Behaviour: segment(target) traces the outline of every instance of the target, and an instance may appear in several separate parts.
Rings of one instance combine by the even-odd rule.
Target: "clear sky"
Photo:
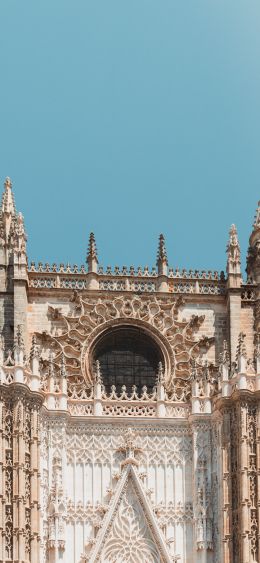
[[[54,262],[84,263],[89,231],[95,231],[101,264],[154,265],[156,258],[157,240],[160,232],[165,233],[170,266],[224,269],[226,261],[225,250],[230,223],[236,222],[244,258],[257,201],[260,197],[260,0],[69,0],[0,0],[0,179],[10,176],[13,182],[17,208],[23,212],[28,234],[28,251],[30,259]]]

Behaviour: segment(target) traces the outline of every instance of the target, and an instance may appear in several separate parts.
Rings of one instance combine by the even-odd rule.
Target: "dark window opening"
[[[159,362],[163,362],[161,351],[154,341],[142,331],[137,328],[131,327],[120,327],[109,331],[103,336],[94,349],[93,361],[99,360],[101,373],[103,382],[107,391],[111,390],[111,385],[115,385],[118,392],[124,384],[129,393],[135,384],[139,393],[144,385],[147,387],[149,392],[151,392],[156,383]]]

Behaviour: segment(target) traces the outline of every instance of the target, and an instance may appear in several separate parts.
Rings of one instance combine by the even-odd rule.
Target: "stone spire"
[[[14,197],[12,190],[12,185],[11,181],[9,177],[7,177],[4,183],[4,190],[2,195],[2,199],[0,211],[0,246],[7,248],[9,241],[9,236],[11,228],[12,221],[15,220],[16,214],[15,204]]]
[[[229,233],[229,240],[227,246],[227,275],[233,274],[241,276],[241,258],[240,247],[237,234],[237,230],[236,226],[232,223]]]
[[[16,214],[16,211],[14,197],[12,190],[12,183],[9,177],[8,176],[5,180],[4,185],[4,191],[2,196],[2,200],[1,209],[2,213],[14,215]]]
[[[92,272],[97,273],[98,258],[97,257],[97,250],[94,233],[92,232],[91,232],[89,237],[88,252],[87,256],[88,272]]]
[[[8,176],[4,183],[4,189],[0,211],[0,248],[5,249],[9,255],[13,253],[15,257],[15,261],[19,263],[26,263],[26,243],[27,237],[25,232],[23,215],[16,212],[14,196],[12,190],[12,184],[10,179]]]
[[[249,281],[253,281],[260,284],[260,200],[257,207],[253,225],[253,229],[249,239],[249,245],[247,259],[247,266],[246,270],[248,275]]]
[[[168,262],[166,248],[164,235],[160,234],[159,238],[159,242],[157,256],[157,261],[158,275],[162,275],[167,276],[168,270]]]

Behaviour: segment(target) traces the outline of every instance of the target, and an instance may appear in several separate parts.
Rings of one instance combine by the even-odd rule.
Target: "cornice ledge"
[[[188,420],[189,425],[192,425],[198,423],[211,422],[212,420],[212,414],[204,413],[196,413],[198,414],[193,414],[189,415]]]
[[[29,400],[32,402],[37,403],[40,408],[43,404],[45,398],[43,393],[38,391],[32,391],[27,385],[23,383],[14,382],[10,384],[0,383],[0,396],[3,396],[5,399],[12,400],[21,398]]]
[[[235,390],[230,397],[222,397],[218,398],[214,404],[214,408],[218,410],[231,406],[235,403],[236,403],[242,400],[248,400],[251,402],[256,401],[260,401],[260,390],[256,391],[244,390]]]

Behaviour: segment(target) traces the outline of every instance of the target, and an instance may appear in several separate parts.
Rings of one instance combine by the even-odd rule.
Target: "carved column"
[[[230,563],[232,560],[232,502],[231,479],[231,466],[230,443],[230,410],[226,408],[223,412],[222,433],[222,498],[223,520],[223,560],[226,563]]]
[[[65,425],[62,425],[59,445],[50,450],[50,454],[52,469],[52,486],[50,490],[48,506],[48,527],[47,558],[50,563],[54,563],[65,560],[65,536],[66,514],[66,505],[65,490],[64,486],[66,482],[66,468],[67,464],[66,457],[66,429]]]
[[[4,407],[2,399],[0,399],[0,560],[3,561],[5,556],[4,551],[4,535],[5,513],[5,501],[4,480],[4,475],[5,455],[4,432]]]
[[[240,450],[239,452],[240,442],[239,438],[240,430],[240,416],[239,405],[234,404],[230,411],[230,463],[231,485],[231,490],[232,522],[232,559],[233,563],[239,563],[241,560],[241,547],[240,534],[242,529],[241,526],[241,519],[240,504],[241,500],[240,487],[240,477],[239,473],[240,467]]]
[[[206,418],[202,421],[194,421],[192,425],[193,435],[193,494],[194,516],[194,535],[194,560],[197,563],[211,563],[213,560],[213,545],[212,526],[213,522],[212,503],[211,471],[211,429],[209,421]]]
[[[0,500],[1,504],[0,511],[0,560],[3,561],[13,559],[13,543],[12,539],[13,533],[13,518],[12,497],[13,493],[12,458],[12,438],[13,416],[10,402],[3,395],[0,405],[0,478]]]
[[[223,525],[222,516],[223,494],[222,488],[223,478],[223,472],[221,452],[221,440],[222,418],[219,412],[213,414],[212,427],[212,442],[211,446],[212,468],[212,498],[213,520],[213,541],[215,560],[218,561],[226,561],[223,556]]]
[[[40,516],[40,505],[39,501],[40,481],[40,450],[39,427],[39,406],[34,403],[31,413],[31,431],[30,462],[30,482],[31,498],[30,502],[31,510],[30,518],[31,532],[31,561],[38,561],[39,557],[40,535],[39,536]]]
[[[248,469],[247,475],[249,490],[249,501],[250,505],[249,512],[249,521],[250,555],[249,561],[256,562],[254,561],[259,561],[259,484],[258,482],[260,474],[260,465],[258,448],[257,435],[259,432],[259,426],[257,426],[257,421],[259,424],[258,415],[258,409],[255,403],[248,403],[247,420],[248,452],[248,461],[247,465]]]
[[[257,532],[257,537],[258,555],[259,557],[260,545],[260,401],[258,400],[256,411],[256,468],[257,490],[257,509],[256,511],[258,527]]]
[[[249,555],[250,549],[249,533],[250,527],[249,500],[249,494],[248,457],[247,416],[247,412],[248,408],[246,403],[242,403],[240,406],[240,424],[239,443],[238,462],[240,459],[240,466],[239,470],[240,480],[240,502],[241,512],[240,521],[241,547],[241,559],[246,562],[252,560]],[[239,428],[239,415],[238,417],[236,423]]]
[[[230,452],[231,450],[230,462],[232,505],[232,563],[256,563],[259,559],[259,549],[258,536],[259,516],[257,503],[258,495],[258,483],[257,464],[259,464],[257,452],[256,419],[257,410],[254,402],[249,400],[241,400],[238,396],[235,403],[230,407]]]
[[[26,516],[25,507],[27,499],[25,493],[25,465],[26,461],[25,454],[25,417],[26,411],[21,397],[17,397],[13,409],[14,417],[13,440],[13,513],[14,519],[13,538],[14,560],[17,562],[21,562],[27,559],[25,552],[25,522]]]
[[[40,507],[39,502],[40,486],[39,481],[40,477],[39,468],[39,410],[42,400],[39,395],[34,398],[25,390],[24,386],[19,389],[13,389],[13,416],[14,422],[13,426],[12,441],[13,460],[12,464],[13,472],[13,560],[17,563],[24,563],[24,561],[31,561],[35,563],[39,561],[39,529]]]

